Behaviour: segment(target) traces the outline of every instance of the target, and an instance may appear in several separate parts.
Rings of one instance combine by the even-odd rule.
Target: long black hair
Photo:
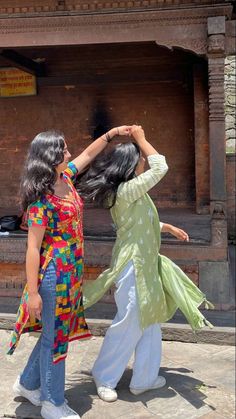
[[[63,162],[64,158],[65,139],[62,133],[55,131],[47,131],[38,134],[31,143],[26,160],[20,188],[21,194],[21,203],[24,211],[27,209],[28,205],[34,202],[44,194],[49,192],[54,193],[53,185],[55,184],[57,177],[56,166]]]
[[[130,143],[119,144],[107,152],[100,154],[93,162],[89,169],[81,179],[78,185],[78,191],[84,199],[95,203],[99,206],[102,206],[106,208],[110,208],[115,205],[116,199],[117,189],[122,182],[125,182],[135,177],[135,171],[140,158],[140,149],[136,143],[128,142]]]

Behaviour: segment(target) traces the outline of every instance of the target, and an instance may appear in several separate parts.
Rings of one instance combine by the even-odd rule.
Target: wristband
[[[107,142],[110,143],[112,139],[109,134],[109,130],[106,134],[105,132],[105,137]]]

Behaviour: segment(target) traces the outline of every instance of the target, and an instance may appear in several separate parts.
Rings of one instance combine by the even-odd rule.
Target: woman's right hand
[[[37,292],[35,293],[29,294],[28,301],[28,306],[30,317],[35,318],[36,318],[39,320],[41,320],[42,305],[42,299],[39,293]]]
[[[145,134],[143,129],[142,126],[134,125],[133,125],[130,132],[134,139],[137,143],[138,144],[143,141],[145,140]]]

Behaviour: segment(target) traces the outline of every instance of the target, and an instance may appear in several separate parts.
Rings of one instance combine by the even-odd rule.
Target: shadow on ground
[[[205,406],[214,411],[214,407],[205,402],[208,399],[204,392],[207,388],[216,388],[216,386],[209,386],[201,381],[190,375],[194,372],[186,368],[160,368],[160,375],[164,376],[167,381],[167,385],[161,389],[149,391],[138,396],[132,395],[129,391],[129,385],[132,375],[132,370],[127,368],[117,387],[118,395],[118,401],[114,404],[103,402],[98,399],[94,382],[91,375],[87,370],[83,370],[79,373],[71,374],[67,381],[68,387],[64,395],[68,400],[70,406],[82,416],[90,412],[90,418],[93,413],[95,418],[103,417],[103,412],[106,407],[107,417],[116,417],[114,410],[116,407],[118,416],[121,409],[124,410],[129,405],[141,403],[147,412],[151,413],[154,403],[160,403],[160,400],[167,399],[172,399],[173,408],[176,402],[176,410],[178,404],[175,398],[180,397],[184,399],[197,410]],[[15,401],[21,402],[17,407],[15,411],[16,417],[27,419],[32,418],[36,419],[40,418],[40,407],[33,406],[23,398],[16,397]],[[109,416],[109,411],[112,407],[113,411],[112,416]]]
[[[184,368],[160,368],[160,375],[163,375],[167,381],[167,385],[161,389],[156,390],[152,390],[136,397],[129,392],[129,384],[132,374],[132,369],[126,369],[124,374],[117,387],[118,397],[119,401],[123,401],[131,403],[141,402],[147,410],[150,402],[156,399],[167,399],[174,398],[179,395],[192,405],[196,410],[206,405],[212,410],[216,409],[205,402],[207,398],[202,391],[207,388],[213,388],[213,386],[209,386],[201,381],[188,375],[194,371]],[[69,400],[70,406],[80,413],[82,416],[87,412],[92,409],[94,399],[98,397],[96,391],[95,385],[91,375],[86,371],[81,371],[80,375],[83,376],[78,384],[78,374],[74,382],[73,377],[69,383],[70,387],[66,392],[66,396]]]

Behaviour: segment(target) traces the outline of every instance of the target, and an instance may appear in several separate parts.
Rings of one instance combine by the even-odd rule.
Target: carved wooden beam
[[[224,68],[225,46],[225,16],[214,18],[208,18],[208,64],[209,86],[209,148],[210,170],[210,206],[212,217],[212,244],[216,246],[227,246],[226,200],[226,164],[225,141],[224,90]]]
[[[21,54],[11,49],[5,49],[1,50],[0,55],[5,61],[24,71],[37,76],[45,76],[45,68],[43,64],[44,63],[38,63],[33,60],[28,58]]]
[[[4,16],[4,14],[9,15],[18,15],[22,14],[30,16],[34,15],[55,13],[59,14],[66,13],[94,13],[111,12],[115,13],[123,11],[127,11],[158,10],[187,9],[199,7],[205,7],[210,6],[215,8],[220,5],[221,7],[224,2],[227,5],[231,5],[232,1],[214,0],[188,0],[189,1],[183,0],[136,0],[132,1],[128,0],[113,0],[109,1],[105,0],[50,0],[46,0],[39,2],[31,2],[31,4],[26,0],[22,0],[15,5],[9,4],[7,0],[1,2],[0,7],[0,14]]]
[[[205,61],[200,63],[195,63],[193,67],[194,93],[194,128],[195,150],[195,177],[196,199],[196,211],[198,214],[209,213],[209,197],[210,193],[209,186],[209,150],[208,105],[208,94],[206,84],[206,65]]]
[[[31,18],[22,15],[15,18],[11,15],[4,18],[0,15],[0,47],[9,48],[34,46],[75,45],[102,44],[133,42],[153,42],[170,48],[179,47],[200,55],[207,55],[207,36],[206,32],[207,18],[211,16],[225,16],[230,20],[232,12],[232,6],[228,3],[214,6],[182,8],[174,8],[162,10],[156,7],[151,10],[135,10],[131,13],[126,9],[122,11],[112,7],[106,14],[103,9],[94,12],[90,10],[58,15],[53,13],[42,16],[38,15]]]

